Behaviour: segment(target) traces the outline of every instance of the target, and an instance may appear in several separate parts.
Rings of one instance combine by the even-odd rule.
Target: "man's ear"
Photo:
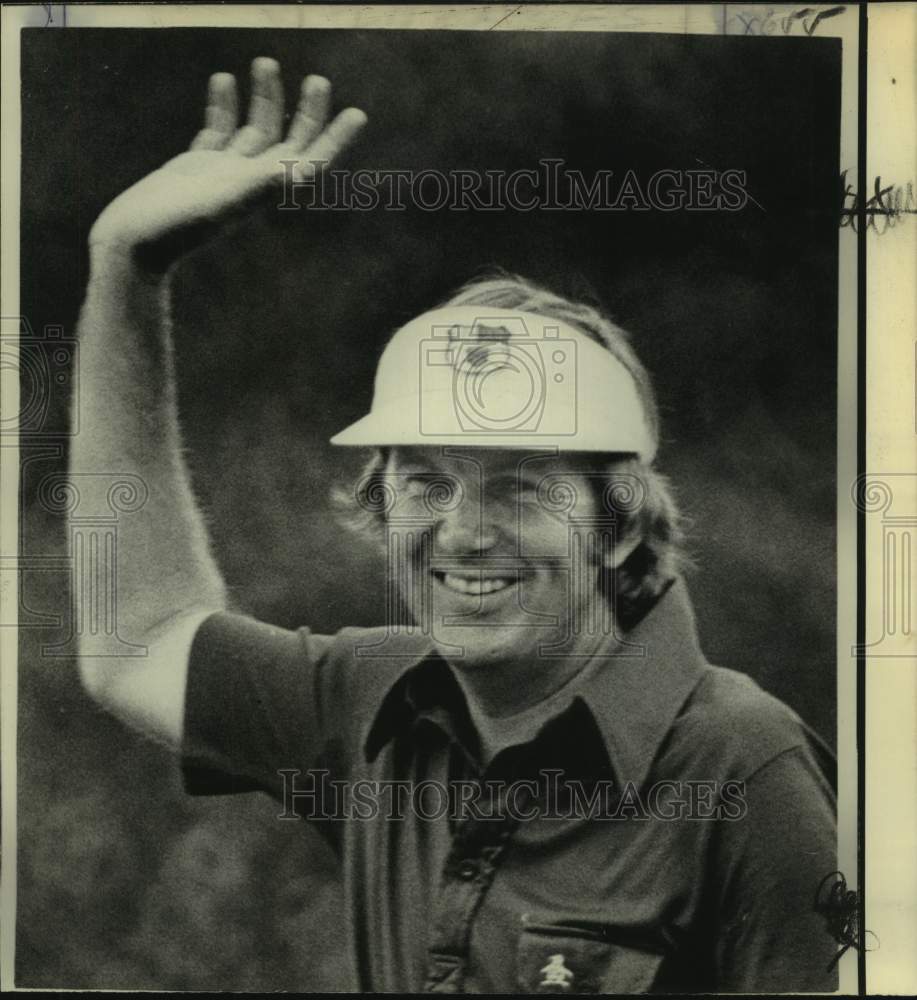
[[[619,568],[643,541],[642,533],[636,528],[620,538],[615,537],[609,552],[605,553],[602,561],[606,569],[613,570]]]

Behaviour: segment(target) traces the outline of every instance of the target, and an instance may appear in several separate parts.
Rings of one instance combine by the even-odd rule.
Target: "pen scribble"
[[[46,17],[43,27],[47,27],[56,23],[54,17],[54,7],[59,6],[61,10],[61,17],[58,23],[62,26],[66,26],[66,4],[56,5],[52,3],[44,3],[40,5],[43,9]]]
[[[840,5],[821,12],[811,7],[802,8],[782,17],[778,17],[774,8],[769,7],[764,9],[758,7],[736,12],[734,16],[736,20],[739,34],[758,36],[771,36],[775,34],[790,35],[798,23],[808,36],[812,36],[821,22],[845,12],[846,6]]]
[[[865,228],[874,230],[879,236],[898,223],[904,215],[917,214],[915,203],[913,182],[909,181],[904,185],[891,184],[883,186],[881,175],[877,175],[874,182],[874,193],[863,205],[862,210],[865,215]],[[850,226],[856,233],[861,208],[858,194],[853,185],[847,182],[848,171],[844,170],[840,176],[841,198],[840,227]]]
[[[784,29],[784,33],[789,33],[795,20],[802,19],[803,28],[807,35],[812,35],[820,22],[844,12],[846,8],[842,6],[838,6],[825,11],[817,11],[812,8],[805,8],[795,12],[781,20],[781,24]]]
[[[826,915],[829,931],[841,947],[827,967],[829,971],[835,967],[841,958],[850,948],[859,949],[860,940],[858,892],[848,889],[845,877],[841,871],[832,871],[822,880],[816,894],[816,909]],[[867,930],[863,934],[869,934],[878,941],[874,933]]]

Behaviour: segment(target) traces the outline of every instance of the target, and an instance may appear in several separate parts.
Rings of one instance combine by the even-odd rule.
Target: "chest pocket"
[[[644,993],[650,991],[657,977],[665,955],[614,941],[614,928],[590,928],[528,923],[520,933],[517,950],[517,985],[523,991],[533,993]]]

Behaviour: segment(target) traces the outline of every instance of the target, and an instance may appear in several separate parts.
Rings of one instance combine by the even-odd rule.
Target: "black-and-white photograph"
[[[212,28],[25,30],[21,36],[20,313],[2,331],[18,337],[20,485],[17,986],[30,988],[498,993],[832,993],[851,941],[838,917],[838,381],[841,41],[799,29],[784,36],[595,31]]]

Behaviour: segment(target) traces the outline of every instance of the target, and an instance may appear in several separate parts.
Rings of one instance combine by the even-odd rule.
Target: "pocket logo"
[[[550,955],[548,963],[539,971],[545,975],[540,984],[542,986],[557,986],[569,989],[575,974],[565,966],[563,953]]]

